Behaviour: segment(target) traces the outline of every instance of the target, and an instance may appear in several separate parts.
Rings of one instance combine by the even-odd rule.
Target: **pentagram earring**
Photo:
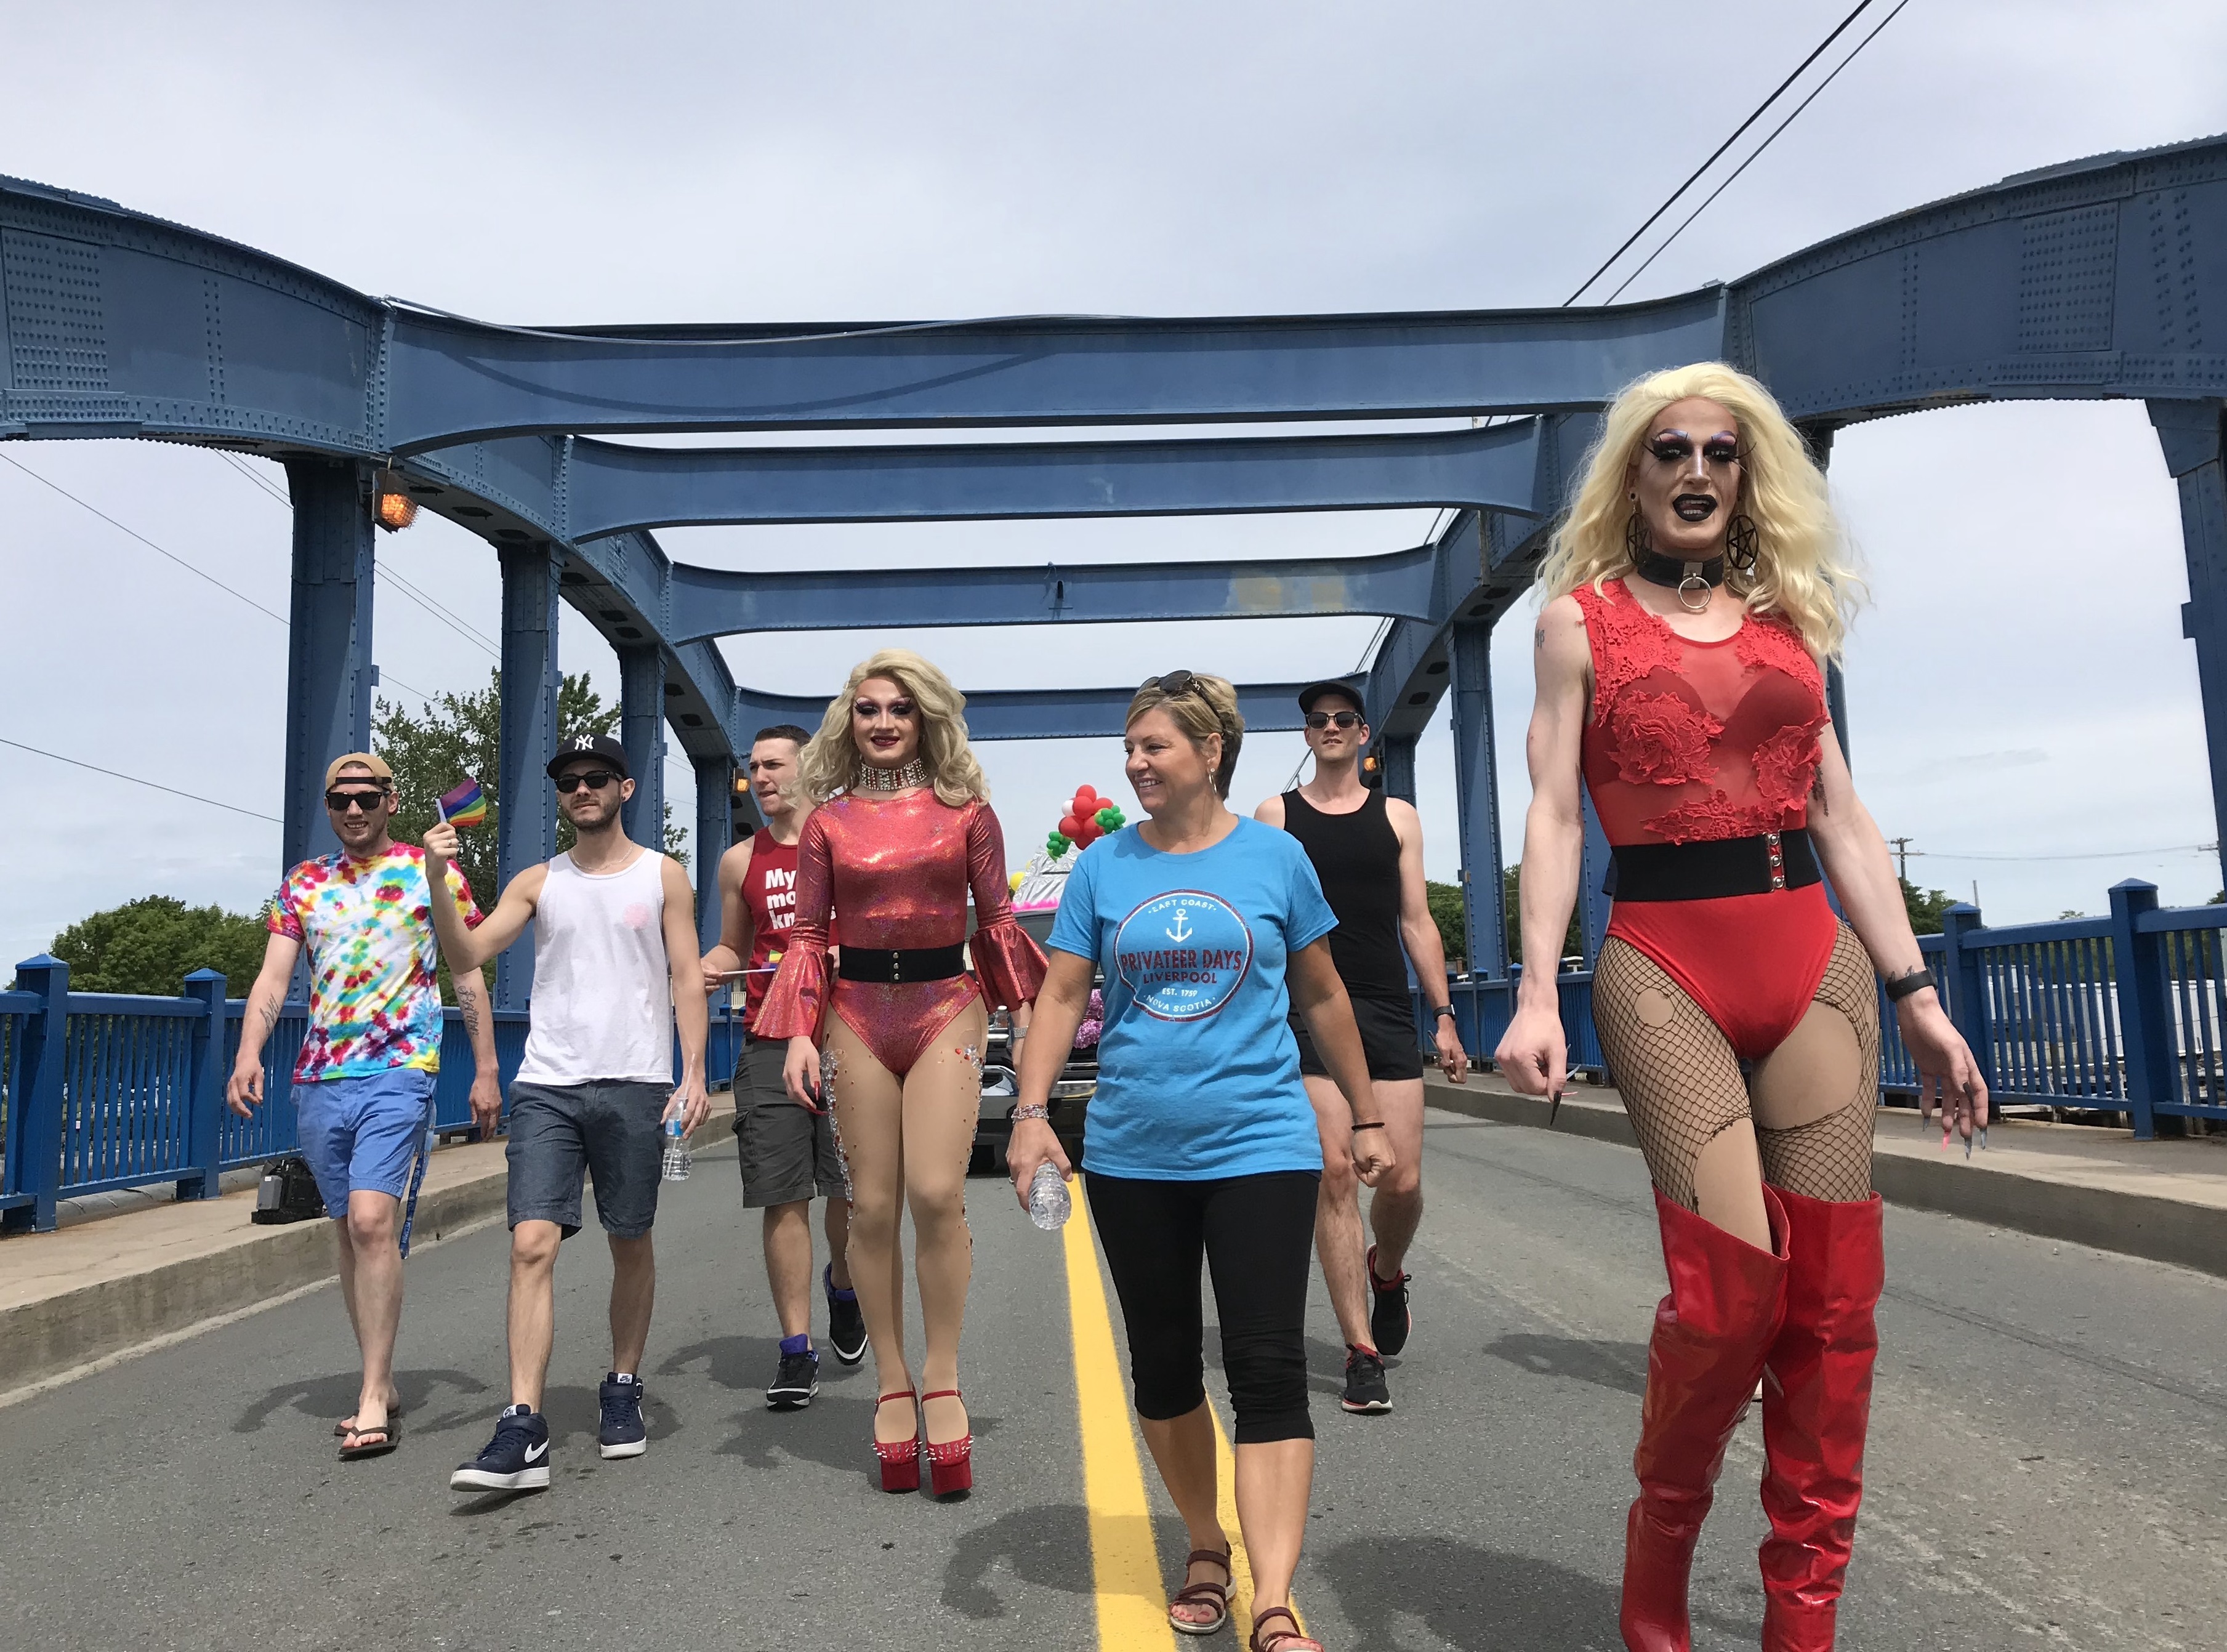
[[[1728,526],[1725,545],[1725,560],[1730,567],[1743,573],[1751,572],[1756,566],[1758,552],[1758,532],[1752,519],[1743,513],[1733,516]]]

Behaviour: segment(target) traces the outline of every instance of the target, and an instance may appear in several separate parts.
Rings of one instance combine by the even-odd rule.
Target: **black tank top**
[[[1350,997],[1406,999],[1407,972],[1400,939],[1399,839],[1388,819],[1383,793],[1372,789],[1360,809],[1349,813],[1327,813],[1314,808],[1297,789],[1283,794],[1286,830],[1299,840],[1312,864],[1338,924],[1329,938],[1334,962]]]

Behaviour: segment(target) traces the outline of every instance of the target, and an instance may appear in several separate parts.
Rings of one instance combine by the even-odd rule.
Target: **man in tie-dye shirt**
[[[339,1240],[339,1276],[362,1355],[363,1379],[356,1411],[341,1426],[343,1459],[386,1453],[398,1439],[392,1361],[403,1290],[399,1238],[402,1204],[426,1135],[441,1048],[443,1019],[436,975],[437,950],[422,850],[392,841],[387,830],[396,803],[391,769],[372,753],[347,753],[327,769],[325,804],[341,851],[302,862],[290,871],[268,909],[266,956],[248,998],[228,1101],[244,1117],[264,1100],[263,1053],[305,944],[310,959],[310,1023],[291,1074],[301,1154],[312,1168]],[[475,1121],[490,1133],[499,1120],[501,1100],[490,1012],[479,971],[456,975],[456,998],[476,1063],[470,1100]],[[474,926],[481,918],[460,873],[449,870],[442,890]]]

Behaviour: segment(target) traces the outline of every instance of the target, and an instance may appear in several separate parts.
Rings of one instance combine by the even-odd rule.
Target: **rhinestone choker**
[[[929,776],[924,762],[917,758],[901,767],[892,768],[861,763],[855,774],[851,789],[855,793],[892,793],[927,785]]]

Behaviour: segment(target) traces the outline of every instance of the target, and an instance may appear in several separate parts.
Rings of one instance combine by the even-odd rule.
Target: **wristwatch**
[[[1457,1012],[1451,1004],[1433,1007],[1433,1017],[1455,1016]]]
[[[1923,989],[1936,985],[1935,979],[1930,970],[1921,967],[1899,977],[1886,980],[1884,984],[1885,994],[1890,1002],[1898,1001]]]

